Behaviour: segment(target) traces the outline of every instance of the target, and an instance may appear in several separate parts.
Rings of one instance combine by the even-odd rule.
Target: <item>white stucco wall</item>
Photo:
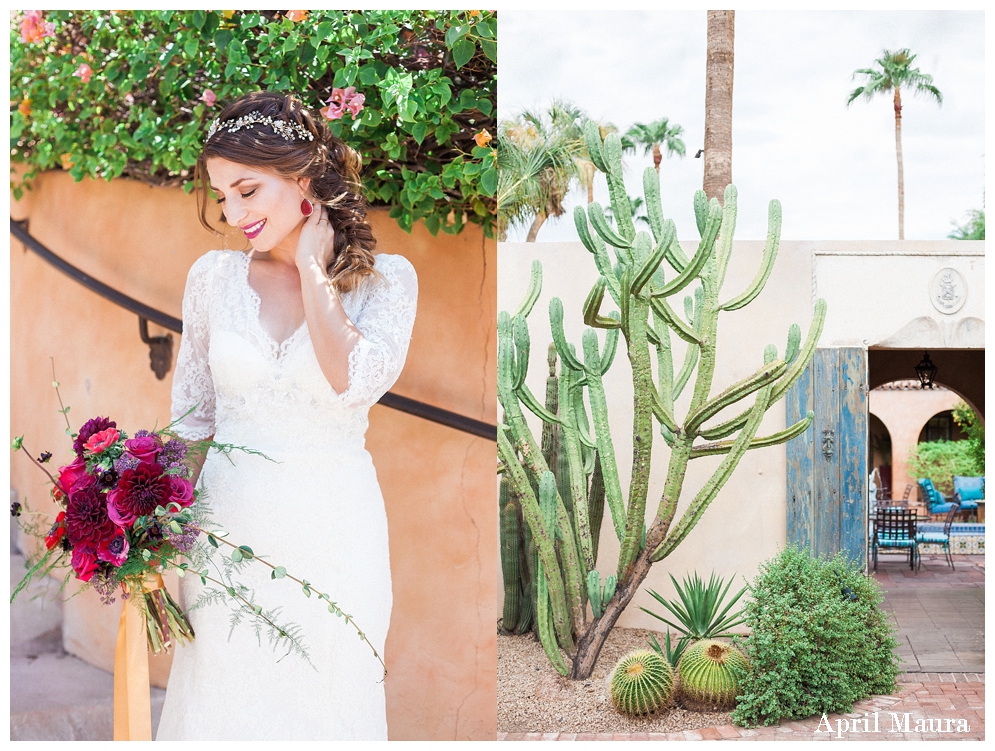
[[[783,354],[789,324],[799,323],[804,338],[810,324],[814,290],[829,303],[826,326],[820,346],[872,346],[919,317],[941,318],[926,296],[909,293],[927,285],[937,269],[953,265],[965,276],[969,289],[968,301],[956,316],[943,319],[983,318],[983,243],[943,241],[924,243],[782,242],[770,279],[761,295],[745,309],[720,315],[714,394],[753,372],[762,362],[764,345],[774,343]],[[679,579],[695,569],[706,579],[713,568],[720,576],[754,577],[761,562],[776,554],[786,541],[786,453],[783,445],[749,452],[686,540],[672,555],[653,568],[644,586],[671,598],[674,594],[668,573]],[[597,276],[592,256],[578,243],[502,243],[498,255],[498,309],[514,311],[528,286],[532,259],[539,258],[543,264],[543,291],[529,319],[532,347],[528,384],[535,395],[545,394],[546,349],[550,340],[548,302],[554,295],[563,299],[567,339],[579,347],[583,330],[582,305]],[[621,341],[617,358],[605,379],[611,423],[623,492],[627,489],[631,472],[631,371]],[[762,255],[762,241],[736,242],[721,299],[729,299],[740,293],[755,275]],[[647,519],[653,519],[665,479],[668,447],[657,434],[654,445]],[[714,470],[722,457],[706,457],[690,463],[677,518]],[[643,590],[619,621],[621,626],[655,628],[663,624],[639,610],[640,605],[659,611],[660,607]],[[619,548],[606,510],[599,555],[602,577],[613,570]],[[758,434],[765,435],[786,427],[783,399],[770,409]],[[686,415],[693,379],[677,404],[678,420]],[[674,337],[675,371],[682,360],[684,343]],[[908,248],[911,254],[882,256],[874,251],[898,252]],[[532,425],[537,437],[542,426],[535,419]],[[607,295],[602,310],[608,312],[612,303]],[[681,243],[691,253],[696,243]]]

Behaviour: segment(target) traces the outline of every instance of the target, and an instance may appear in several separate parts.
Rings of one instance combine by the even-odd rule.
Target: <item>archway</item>
[[[871,473],[877,469],[879,497],[884,499],[892,498],[892,441],[890,432],[884,422],[872,412],[869,412],[868,429],[869,436],[868,445],[868,467]]]
[[[947,414],[964,396],[942,384],[931,390],[921,390],[917,381],[905,379],[881,384],[869,392],[869,412],[880,421],[888,432],[891,442],[891,485],[893,498],[902,498],[908,490],[910,500],[915,501],[917,497],[915,486],[916,478],[912,477],[908,469],[909,454],[920,441],[920,437],[931,419],[938,415]],[[869,431],[868,444],[871,451],[873,444],[873,432]]]

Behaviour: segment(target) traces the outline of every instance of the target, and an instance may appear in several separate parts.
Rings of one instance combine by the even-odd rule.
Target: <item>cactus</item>
[[[813,354],[826,315],[825,301],[817,300],[807,337],[793,324],[789,330],[783,358],[768,344],[753,374],[721,390],[713,388],[719,314],[743,309],[763,290],[776,258],[781,222],[780,203],[770,201],[767,239],[757,276],[740,293],[728,298],[721,293],[732,251],[737,209],[737,189],[728,185],[721,205],[698,191],[693,200],[700,241],[690,257],[679,245],[674,222],[664,218],[657,172],[649,167],[643,180],[650,231],[636,231],[622,180],[620,140],[616,133],[602,139],[598,127],[590,122],[584,131],[593,164],[607,176],[616,226],[610,227],[600,204],[575,208],[575,222],[581,242],[591,254],[599,275],[582,308],[583,321],[588,327],[578,344],[567,341],[562,300],[553,296],[548,308],[553,342],[546,361],[549,367],[545,400],[541,405],[526,384],[531,348],[528,321],[541,292],[542,266],[534,260],[531,282],[521,305],[513,313],[501,312],[498,321],[498,393],[504,416],[498,432],[499,469],[506,477],[522,521],[517,535],[530,535],[535,564],[531,569],[536,614],[548,636],[569,659],[571,679],[588,679],[606,638],[651,568],[672,553],[691,532],[748,450],[781,444],[807,431],[814,414],[772,435],[756,435],[765,414],[803,372]],[[617,458],[628,455],[629,447],[616,447],[611,435],[603,377],[612,364],[620,337],[624,342],[633,377],[632,473],[628,489],[622,489]],[[670,449],[668,472],[651,521],[647,524],[653,437],[658,431]],[[619,559],[604,582],[598,570],[598,543],[606,510],[620,547]],[[714,455],[723,457],[710,478],[682,505],[687,466],[692,459]],[[545,508],[555,523],[544,524],[539,487],[547,474]],[[674,412],[679,398],[688,389],[691,405],[683,417]],[[543,422],[541,442],[533,434],[526,411]],[[738,406],[732,417],[715,422],[722,410]],[[510,523],[503,534],[515,534]]]
[[[667,660],[651,650],[639,650],[624,656],[615,667],[612,674],[610,692],[613,705],[621,712],[629,715],[640,716],[655,714],[670,704],[675,692],[674,672]]]
[[[748,660],[737,647],[714,640],[706,639],[697,642],[686,648],[678,663],[678,673],[680,685],[679,701],[685,708],[697,711],[725,711],[735,707],[740,688],[734,676],[734,667],[744,671],[748,669]]]

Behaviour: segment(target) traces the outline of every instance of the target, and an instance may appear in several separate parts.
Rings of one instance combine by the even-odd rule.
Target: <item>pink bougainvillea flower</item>
[[[82,62],[78,67],[77,71],[72,74],[75,77],[79,77],[83,84],[89,83],[93,74],[93,69],[88,65]]]
[[[346,105],[346,107],[355,118],[363,108],[365,100],[365,95],[360,93],[354,95]]]
[[[101,453],[118,441],[120,437],[119,431],[115,428],[108,428],[90,437],[84,444],[85,449],[95,454]]]
[[[209,107],[213,107],[216,102],[217,98],[214,92],[210,89],[206,89],[203,93],[199,99],[203,102]]]
[[[40,41],[46,37],[53,37],[55,32],[55,24],[51,22],[45,22],[42,11],[38,10],[31,10],[24,13],[20,22],[20,37],[22,42],[27,43]]]
[[[320,110],[323,116],[330,120],[340,119],[347,110],[355,117],[363,108],[365,100],[365,95],[356,92],[356,88],[351,86],[344,89],[340,88],[333,88],[331,96],[326,101],[328,106]]]
[[[286,12],[285,17],[294,22],[302,21],[306,19],[309,13],[309,10],[290,10]]]

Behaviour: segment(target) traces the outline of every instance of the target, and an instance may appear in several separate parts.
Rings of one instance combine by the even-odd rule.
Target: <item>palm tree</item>
[[[734,61],[734,26],[735,12],[731,10],[707,12],[706,98],[705,107],[704,168],[703,189],[709,199],[717,198],[721,203],[726,186],[732,182],[731,166],[732,152],[732,105]]]
[[[901,140],[901,124],[902,112],[901,91],[903,87],[917,94],[932,98],[942,105],[942,94],[932,83],[932,77],[910,66],[917,56],[908,49],[904,48],[894,52],[884,50],[882,58],[875,60],[877,68],[859,69],[854,72],[853,77],[864,76],[868,79],[864,86],[859,86],[850,93],[847,107],[860,96],[870,101],[876,94],[893,92],[893,102],[895,117],[895,132],[898,169],[898,190],[899,240],[904,239],[904,189],[903,162]]]
[[[648,124],[635,123],[625,134],[627,140],[632,143],[634,147],[643,147],[645,155],[652,151],[655,171],[659,174],[662,157],[661,145],[666,146],[668,158],[672,153],[684,157],[686,152],[685,145],[680,137],[683,133],[683,128],[676,124],[671,125],[666,117]]]
[[[582,125],[586,118],[578,108],[568,102],[554,101],[544,113],[525,110],[514,118],[500,122],[498,132],[498,239],[506,239],[508,227],[530,225],[526,242],[534,242],[540,228],[549,217],[558,217],[564,213],[563,200],[580,173],[579,161],[585,153]]]

